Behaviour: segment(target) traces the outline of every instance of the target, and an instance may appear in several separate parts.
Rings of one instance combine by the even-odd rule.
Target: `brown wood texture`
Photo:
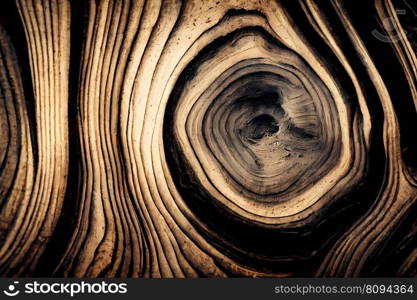
[[[0,275],[5,276],[127,277],[303,277],[417,276],[417,151],[416,147],[417,73],[417,7],[413,2],[388,0],[357,1],[271,0],[248,1],[158,0],[9,0],[0,2]]]

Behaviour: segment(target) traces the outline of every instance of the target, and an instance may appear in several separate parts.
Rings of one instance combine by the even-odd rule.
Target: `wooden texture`
[[[15,57],[6,32],[1,28],[2,56],[2,103],[6,109],[2,117],[2,135],[8,132],[10,136],[0,139],[6,151],[4,162],[8,167],[1,170],[2,202],[1,220],[2,224],[1,271],[5,274],[22,274],[33,271],[36,262],[43,251],[52,233],[59,216],[65,193],[68,163],[68,132],[67,111],[68,95],[69,39],[69,3],[59,2],[32,3],[31,1],[17,1],[16,5],[25,28],[33,87],[35,113],[30,123],[28,119],[20,76],[29,76],[29,74],[20,74]],[[36,146],[36,158],[32,151]],[[34,129],[29,130],[30,124]]]
[[[364,1],[358,10],[352,1],[274,1],[270,0],[188,1],[120,1],[19,0],[4,1],[0,24],[0,273],[5,276],[124,277],[164,277],[417,276],[417,161],[415,139],[417,100],[417,10],[411,2],[386,0]]]

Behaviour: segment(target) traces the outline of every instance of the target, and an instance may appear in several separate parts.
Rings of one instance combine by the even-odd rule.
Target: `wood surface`
[[[5,277],[25,276],[102,277],[304,277],[417,276],[417,159],[416,136],[417,86],[417,5],[412,1],[377,0],[367,1],[261,0],[257,1],[149,0],[8,0],[0,2],[0,272]]]

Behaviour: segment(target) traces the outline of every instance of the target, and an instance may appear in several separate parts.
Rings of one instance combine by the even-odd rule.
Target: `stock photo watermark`
[[[78,295],[93,294],[99,294],[103,295],[108,294],[127,294],[127,283],[109,283],[104,281],[92,283],[83,281],[77,282],[40,282],[37,280],[23,283],[16,281],[10,282],[4,290],[3,288],[3,294],[9,297],[14,297],[18,295],[34,295],[38,294],[45,295],[49,294],[60,295],[66,295],[72,298]]]
[[[383,27],[388,34],[388,35],[384,34],[380,32],[376,29],[372,31],[373,36],[379,40],[386,43],[393,43],[403,39],[403,37],[408,35],[408,31],[402,30],[404,36],[397,33],[400,31],[393,17],[387,17],[383,19],[382,24]],[[395,10],[397,16],[405,15],[408,13],[416,14],[415,12],[406,0],[403,0],[403,8]],[[390,34],[396,32],[397,34]]]

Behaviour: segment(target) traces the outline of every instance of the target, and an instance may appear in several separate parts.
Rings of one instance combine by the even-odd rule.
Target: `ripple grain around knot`
[[[417,276],[417,166],[414,128],[417,120],[417,6],[411,1],[377,0],[365,2],[359,11],[352,1],[335,0],[275,1],[129,0],[125,1],[15,0],[0,2],[0,272],[1,276],[128,277],[305,277]]]

